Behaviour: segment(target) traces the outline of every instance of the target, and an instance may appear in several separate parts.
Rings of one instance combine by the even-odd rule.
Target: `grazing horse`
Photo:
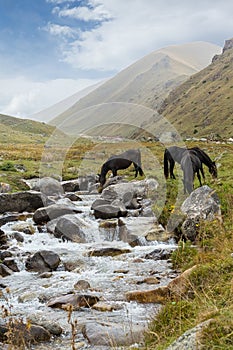
[[[143,176],[143,171],[141,165],[141,154],[139,149],[130,149],[118,155],[114,155],[109,158],[102,166],[101,168],[101,172],[99,182],[100,180],[100,185],[103,186],[106,180],[106,176],[109,170],[113,171],[112,172],[113,176],[117,176],[117,171],[120,169],[125,169],[127,168],[133,163],[135,170],[135,179],[137,176],[139,171],[140,176]]]
[[[202,164],[198,156],[188,150],[183,153],[180,164],[181,164],[181,168],[183,171],[183,175],[184,193],[189,192],[187,193],[191,193],[193,190],[193,185],[195,174],[196,172],[200,183],[200,186],[202,186],[201,180],[200,173],[202,166]]]
[[[170,178],[176,179],[175,178],[173,171],[175,163],[176,162],[180,163],[183,156],[184,152],[188,151],[195,155],[200,159],[201,163],[205,164],[208,167],[209,171],[213,178],[217,178],[217,168],[215,162],[211,160],[209,156],[201,149],[198,147],[189,148],[189,149],[179,147],[175,146],[171,146],[171,147],[165,149],[164,154],[164,175],[167,180],[168,177],[170,173]],[[203,166],[200,170],[204,179],[205,179],[204,171],[203,170]]]

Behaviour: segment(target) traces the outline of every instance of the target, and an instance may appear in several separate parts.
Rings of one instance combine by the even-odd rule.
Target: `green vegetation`
[[[202,331],[201,340],[204,349],[221,349],[226,350],[233,349],[233,274],[233,259],[231,255],[233,251],[233,179],[232,175],[233,153],[233,146],[226,144],[202,143],[189,142],[186,146],[191,147],[197,145],[203,149],[219,164],[218,181],[213,181],[206,167],[206,184],[215,189],[220,198],[223,220],[216,220],[212,222],[201,222],[197,241],[194,245],[189,242],[179,242],[178,249],[173,253],[172,258],[173,267],[181,272],[195,265],[197,266],[190,276],[190,288],[185,298],[180,296],[180,300],[168,300],[154,320],[150,324],[149,329],[145,336],[145,350],[163,350],[181,334],[203,321],[211,319],[211,323]],[[51,150],[43,146],[49,137],[49,132],[42,137],[35,133],[28,133],[19,131],[19,126],[17,132],[18,141],[16,145],[8,141],[2,139],[0,154],[0,181],[11,184],[12,191],[24,190],[28,188],[22,180],[40,176],[42,165],[47,166],[51,175],[56,174],[56,163],[62,162],[62,176],[64,180],[92,173],[98,173],[103,162],[112,154],[117,153],[125,148],[140,147],[142,151],[142,163],[146,175],[158,179],[161,184],[158,197],[154,204],[154,211],[160,215],[159,220],[163,225],[167,224],[171,215],[175,213],[179,214],[179,205],[184,198],[181,194],[180,202],[177,203],[178,184],[173,180],[164,181],[162,165],[164,147],[155,142],[139,143],[135,141],[118,143],[94,142],[89,139],[79,139],[66,151],[60,145]],[[134,179],[133,166],[122,173],[129,179]],[[160,199],[160,194],[165,196],[166,201]],[[176,166],[176,174],[180,175]],[[194,186],[198,186],[197,179]],[[151,159],[152,155],[154,159],[152,163]]]
[[[150,324],[149,329],[145,336],[145,350],[164,350],[175,340],[186,331],[207,320],[212,320],[202,331],[199,340],[202,345],[202,349],[217,349],[226,350],[233,349],[233,255],[233,181],[230,168],[233,161],[232,145],[212,145],[207,152],[215,151],[215,157],[220,156],[218,161],[221,165],[219,169],[219,179],[214,183],[209,176],[207,182],[211,188],[215,189],[220,198],[222,214],[222,220],[217,219],[212,222],[200,222],[198,238],[194,245],[189,242],[180,241],[177,249],[172,255],[172,263],[174,268],[179,269],[181,272],[195,265],[196,267],[189,278],[189,289],[185,297],[180,295],[180,300],[168,300],[154,320]],[[168,185],[167,202],[163,211],[162,221],[166,223],[168,220],[175,196],[175,185]]]
[[[207,67],[196,74],[193,75],[183,83],[173,90],[164,102],[159,112],[172,123],[181,135],[188,137],[196,136],[212,137],[214,140],[232,137],[233,133],[232,122],[232,112],[233,96],[231,92],[232,88],[233,74],[232,65],[233,53],[233,49],[228,49]]]

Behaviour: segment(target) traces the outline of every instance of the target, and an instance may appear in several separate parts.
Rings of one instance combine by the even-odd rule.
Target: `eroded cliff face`
[[[225,39],[225,43],[223,49],[223,53],[227,50],[232,49],[233,47],[233,38],[230,39],[226,40]]]

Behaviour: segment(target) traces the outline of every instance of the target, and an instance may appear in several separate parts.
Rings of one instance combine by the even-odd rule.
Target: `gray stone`
[[[81,212],[70,200],[70,204],[61,203],[53,204],[49,206],[37,209],[33,215],[33,219],[36,224],[42,224],[61,216],[68,214],[72,214],[79,213]]]
[[[53,178],[49,177],[44,177],[39,180],[39,186],[40,192],[47,196],[61,196],[61,194],[64,194],[64,191],[62,186],[60,182],[57,180]]]
[[[56,270],[60,263],[60,259],[59,255],[51,251],[42,250],[37,252],[26,260],[25,266],[28,271],[33,271],[41,273]]]
[[[101,324],[92,322],[94,323],[86,323],[82,329],[84,336],[92,346],[96,345],[97,346],[108,346],[112,347],[119,346],[129,346],[132,344],[138,343],[142,341],[144,336],[145,327],[143,325],[139,325],[129,324],[127,327],[118,323],[114,323],[106,322],[106,324]]]
[[[70,214],[72,215],[65,215],[60,218],[59,219],[56,224],[54,233],[55,237],[60,238],[79,243],[85,243],[86,241],[85,233],[84,233],[83,229],[85,225],[84,221],[79,218],[75,215]]]
[[[206,220],[211,221],[218,217],[221,221],[221,215],[220,202],[218,197],[214,190],[213,190],[206,185],[200,187],[193,191],[187,199],[183,203],[181,207],[181,211],[187,215],[182,225],[182,233],[185,238],[190,240],[194,242],[199,231],[199,224],[201,220]]]
[[[17,212],[19,213],[24,211],[31,212],[35,211],[35,210],[44,206],[45,199],[46,198],[40,194],[42,193],[31,191],[26,191],[22,192],[18,192],[10,194],[0,194],[0,213],[11,212]]]

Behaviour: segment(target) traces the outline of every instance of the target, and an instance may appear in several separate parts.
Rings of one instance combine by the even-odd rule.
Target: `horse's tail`
[[[170,152],[166,149],[165,148],[164,155],[164,175],[166,179],[168,178],[169,174],[169,169],[168,156],[168,152]]]

